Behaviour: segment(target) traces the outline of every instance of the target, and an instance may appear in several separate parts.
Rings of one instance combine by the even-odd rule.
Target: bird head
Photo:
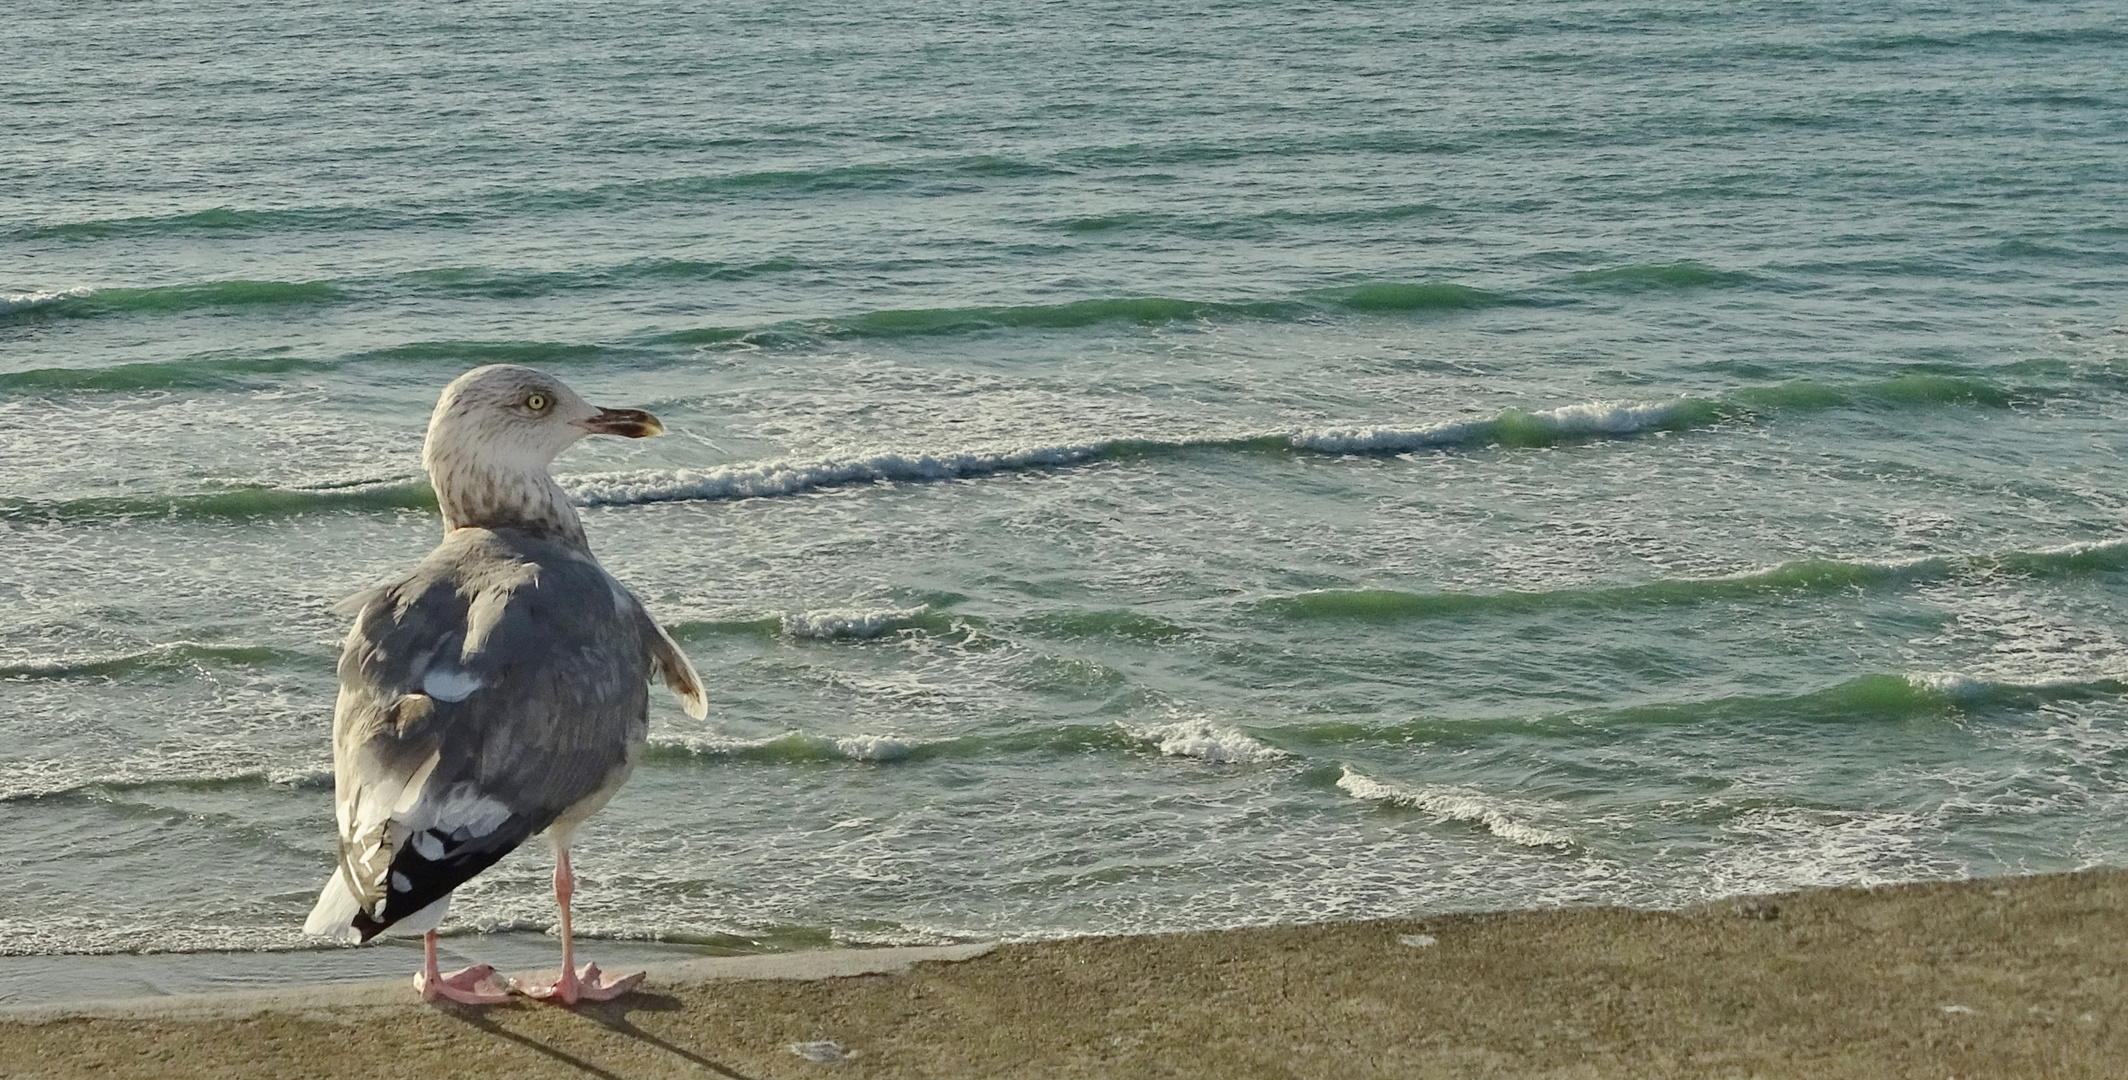
[[[465,373],[444,388],[431,419],[422,455],[447,531],[469,526],[521,528],[547,532],[584,546],[583,529],[575,509],[547,470],[558,453],[588,434],[608,434],[639,438],[663,433],[657,418],[638,410],[593,407],[553,376],[521,365],[489,365]]]
[[[588,434],[607,434],[635,438],[662,435],[663,427],[654,416],[640,410],[593,407],[555,377],[527,366],[499,364],[480,367],[461,375],[443,390],[429,424],[422,460],[433,476],[442,461],[477,463],[502,472],[542,473],[559,453]]]

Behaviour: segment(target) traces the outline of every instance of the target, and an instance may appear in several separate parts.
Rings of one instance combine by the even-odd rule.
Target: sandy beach
[[[1675,912],[1596,909],[1515,912],[922,950],[850,950],[690,961],[656,966],[645,993],[573,1010],[524,1003],[482,1008],[422,1006],[402,980],[287,991],[168,997],[0,1013],[0,1073],[10,1077],[142,1076],[883,1077],[1111,1076],[1214,1077],[2093,1077],[2118,1075],[2128,1052],[2122,1007],[2128,972],[2128,872],[2094,872],[1740,898]]]

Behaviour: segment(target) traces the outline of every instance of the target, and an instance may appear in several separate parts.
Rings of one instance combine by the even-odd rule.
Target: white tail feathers
[[[343,871],[336,870],[327,882],[303,927],[304,933],[333,940],[345,944],[359,944],[362,939],[352,922],[362,911],[358,900],[346,886]],[[452,897],[447,894],[407,917],[398,921],[382,933],[396,937],[419,936],[439,926],[448,911]]]
[[[360,936],[353,926],[353,921],[362,911],[358,898],[347,888],[343,871],[336,869],[325,885],[303,928],[305,934],[328,938],[346,944],[359,943]]]

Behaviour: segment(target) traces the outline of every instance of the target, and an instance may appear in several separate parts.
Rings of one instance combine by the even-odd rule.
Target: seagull
[[[615,976],[575,966],[570,905],[575,885],[568,854],[572,830],[606,803],[628,778],[647,739],[648,681],[660,677],[695,719],[707,716],[706,694],[692,663],[632,594],[595,561],[578,514],[547,470],[557,454],[588,434],[655,437],[663,426],[646,411],[594,408],[551,375],[520,365],[489,365],[467,372],[445,387],[430,419],[422,459],[441,508],[445,537],[410,575],[350,596],[333,609],[355,620],[342,648],[333,732],[338,861],[303,929],[353,944],[386,933],[424,936],[424,965],[413,981],[423,999],[485,1004],[506,1000],[510,990],[566,1004],[617,997],[638,985],[644,973]],[[553,846],[563,957],[559,972],[499,982],[488,964],[440,973],[435,939],[454,890],[536,834]]]

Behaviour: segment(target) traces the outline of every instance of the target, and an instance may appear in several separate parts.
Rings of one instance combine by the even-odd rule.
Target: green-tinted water
[[[467,366],[509,360],[553,369],[595,402],[653,409],[670,438],[583,444],[558,463],[601,556],[674,629],[712,685],[709,727],[659,701],[647,764],[579,842],[581,930],[733,947],[1162,929],[1510,905],[1684,902],[1729,891],[2067,868],[2128,858],[2128,504],[2118,495],[2128,396],[2128,102],[2118,5],[1688,5],[1656,11],[1570,3],[1113,5],[340,5],[29,7],[0,42],[0,547],[0,862],[10,877],[0,953],[289,947],[332,858],[328,733],[341,596],[412,564],[439,530],[416,454],[435,391]],[[543,854],[523,852],[460,892],[462,926],[538,929],[552,921]]]

